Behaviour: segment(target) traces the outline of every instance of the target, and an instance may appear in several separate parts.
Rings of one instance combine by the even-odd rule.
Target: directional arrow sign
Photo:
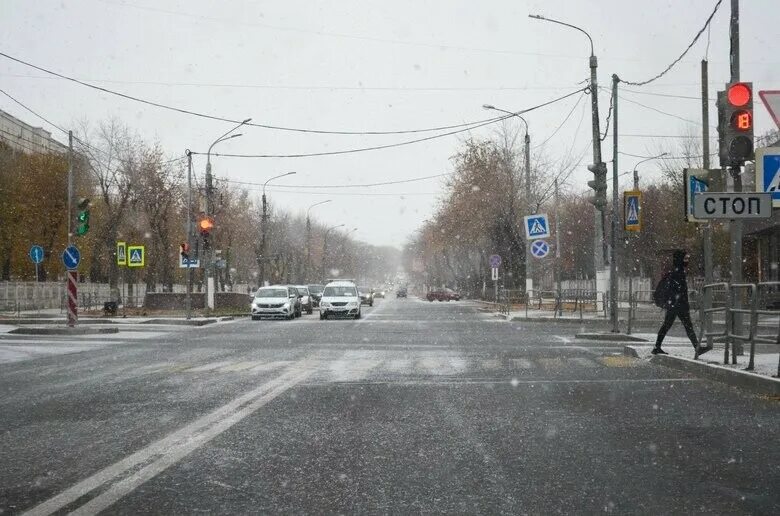
[[[44,251],[42,247],[38,245],[34,245],[30,247],[29,255],[32,261],[35,265],[42,263],[44,256]]]
[[[80,262],[80,252],[76,246],[72,245],[66,248],[62,255],[62,259],[63,263],[68,270],[73,270],[77,268]]]
[[[770,218],[772,214],[772,199],[770,194],[766,193],[699,193],[694,195],[694,216],[698,219],[739,219]]]

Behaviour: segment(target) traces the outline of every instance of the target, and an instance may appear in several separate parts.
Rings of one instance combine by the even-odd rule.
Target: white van
[[[331,315],[343,317],[354,317],[354,319],[361,319],[360,299],[357,287],[352,281],[334,281],[326,284],[322,294],[319,307],[321,320],[326,318]]]

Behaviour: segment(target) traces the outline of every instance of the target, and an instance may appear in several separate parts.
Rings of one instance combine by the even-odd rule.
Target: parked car
[[[358,287],[358,290],[361,304],[364,305],[373,306],[373,291],[364,287]]]
[[[356,319],[361,319],[361,303],[357,288],[354,283],[347,281],[335,281],[327,284],[324,288],[319,308],[321,320],[331,316],[352,317]]]
[[[314,308],[320,307],[319,305],[324,286],[319,284],[311,284],[307,286],[312,299],[312,304]]]
[[[429,291],[426,295],[426,299],[431,302],[435,300],[438,301],[457,301],[461,298],[460,294],[448,288],[442,289],[437,289]]]
[[[297,287],[293,285],[286,285],[293,291],[295,298],[295,317],[301,317],[303,312],[302,303],[301,304],[302,293],[298,291]]]
[[[264,317],[277,317],[289,319],[293,319],[300,314],[300,301],[297,290],[288,286],[280,285],[262,287],[257,290],[251,303],[251,316],[252,320],[258,320]]]
[[[295,285],[295,287],[298,291],[300,297],[301,307],[309,315],[313,313],[313,303],[311,295],[309,290],[306,285]]]
[[[396,297],[399,298],[407,298],[407,288],[405,287],[400,287],[396,292]]]

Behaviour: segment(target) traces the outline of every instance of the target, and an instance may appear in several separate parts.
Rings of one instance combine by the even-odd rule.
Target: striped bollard
[[[75,327],[78,321],[78,308],[77,304],[78,296],[77,292],[78,276],[78,271],[74,270],[67,270],[67,323],[69,327]]]

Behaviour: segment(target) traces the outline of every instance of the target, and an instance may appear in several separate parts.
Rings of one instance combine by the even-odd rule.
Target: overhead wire
[[[574,111],[581,102],[584,96],[578,98],[572,108],[563,120],[549,136],[542,142],[532,147],[533,149],[537,149],[543,146],[551,140],[559,131],[568,120],[571,116]],[[583,114],[584,116],[585,109],[583,109]],[[583,106],[586,107],[585,103]]]
[[[363,188],[401,184],[422,181],[451,175],[451,173],[443,173],[439,174],[402,180],[362,184],[348,184],[326,185],[313,185],[297,184],[293,185],[283,184],[275,184],[273,188],[304,188],[311,189],[334,188]],[[250,185],[263,185],[263,182],[256,182],[235,180],[223,179],[232,183]]]
[[[347,154],[379,150],[404,146],[441,138],[469,131],[481,127],[487,126],[506,119],[544,107],[563,100],[578,93],[584,92],[585,88],[581,88],[562,96],[540,104],[475,125],[465,128],[446,132],[421,138],[388,144],[332,151],[326,151],[310,153],[284,154],[246,154],[224,153],[211,153],[211,156],[215,156],[237,158],[293,158],[316,157]],[[207,154],[202,152],[193,152],[192,155],[202,155]]]
[[[635,86],[642,86],[650,83],[662,77],[672,69],[675,65],[681,61],[699,39],[702,34],[709,26],[711,22],[721,5],[723,0],[717,0],[717,1],[711,13],[700,30],[696,34],[691,42],[682,53],[682,54],[673,61],[662,71],[658,74],[646,80],[638,82],[635,82],[619,79],[620,82]]]

